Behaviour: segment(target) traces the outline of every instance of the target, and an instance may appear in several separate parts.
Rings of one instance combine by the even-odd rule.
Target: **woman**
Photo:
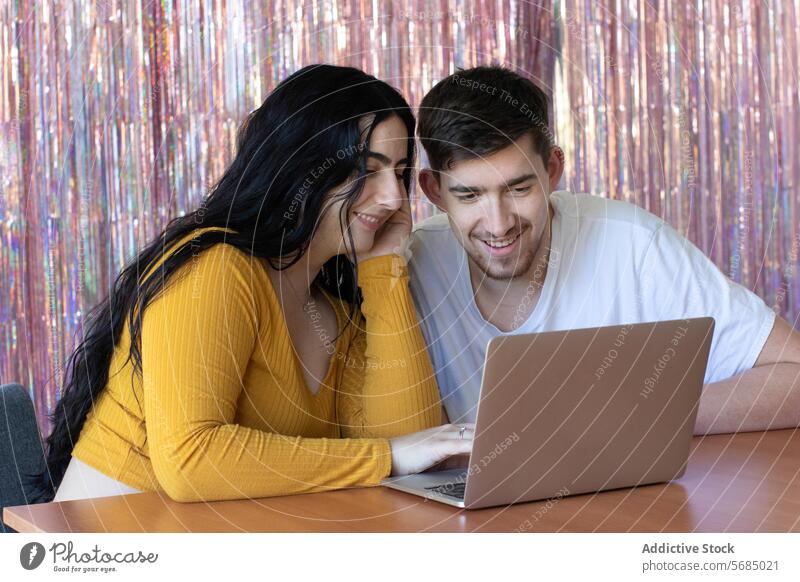
[[[407,192],[414,158],[414,120],[406,101],[390,86],[356,69],[315,64],[285,79],[240,128],[235,158],[199,209],[175,220],[119,276],[110,297],[93,312],[83,340],[69,359],[65,389],[53,415],[54,428],[47,441],[49,471],[57,501],[161,489],[177,501],[219,500],[271,496],[373,484],[390,475],[417,472],[470,449],[474,426],[441,425],[439,394],[411,300],[402,249],[411,227]]]

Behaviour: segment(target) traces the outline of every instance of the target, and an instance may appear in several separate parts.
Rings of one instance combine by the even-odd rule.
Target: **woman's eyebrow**
[[[392,160],[388,157],[380,152],[368,151],[366,156],[369,158],[373,158],[377,160],[385,165],[392,165]],[[403,158],[393,165],[408,165],[408,158]]]

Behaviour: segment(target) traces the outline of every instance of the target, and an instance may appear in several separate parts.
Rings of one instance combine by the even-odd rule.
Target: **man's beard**
[[[473,263],[478,267],[485,277],[496,280],[507,280],[526,275],[530,269],[535,258],[535,250],[529,247],[521,254],[514,254],[507,257],[497,258],[493,258],[480,251],[470,253],[470,257]],[[472,239],[477,241],[478,246],[485,244],[478,239]]]

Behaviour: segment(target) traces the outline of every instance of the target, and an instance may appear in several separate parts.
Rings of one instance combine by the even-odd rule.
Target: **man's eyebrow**
[[[480,193],[485,192],[486,188],[478,186],[457,185],[453,185],[448,188],[449,192],[468,193]]]
[[[504,187],[512,187],[527,181],[538,178],[536,173],[528,173],[530,174],[523,175],[512,179],[504,183]]]
[[[366,156],[369,158],[373,158],[377,160],[385,165],[392,165],[392,160],[388,157],[380,152],[368,151]],[[400,160],[394,165],[408,165],[408,158],[404,158]]]
[[[500,185],[498,189],[510,188],[527,181],[538,178],[536,173],[530,173],[516,177]],[[448,188],[449,192],[472,193],[481,193],[487,190],[485,187],[479,186],[455,185]]]

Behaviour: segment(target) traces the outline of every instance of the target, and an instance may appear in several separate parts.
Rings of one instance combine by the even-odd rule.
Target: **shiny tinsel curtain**
[[[278,81],[307,63],[324,62],[357,66],[397,86],[415,106],[434,82],[461,67],[497,62],[532,77],[554,98],[554,130],[568,157],[564,187],[632,201],[664,217],[706,251],[727,274],[753,289],[794,322],[800,308],[797,271],[798,211],[798,2],[721,0],[667,2],[598,0],[385,2],[343,1],[216,1],[167,2],[2,0],[0,16],[0,382],[20,381],[30,388],[44,432],[48,431],[46,417],[58,399],[64,362],[80,333],[85,312],[107,293],[114,276],[139,247],[158,233],[169,219],[196,206],[231,158],[236,128],[247,113],[258,106]],[[417,201],[414,209],[417,219],[431,213],[425,202]]]
[[[569,159],[565,187],[636,203],[667,220],[705,252],[731,278],[753,290],[797,327],[800,314],[800,276],[797,269],[800,246],[800,104],[797,97],[800,90],[800,2],[796,0],[721,0],[677,1],[565,0],[555,5],[558,61],[554,78],[557,136]]]

